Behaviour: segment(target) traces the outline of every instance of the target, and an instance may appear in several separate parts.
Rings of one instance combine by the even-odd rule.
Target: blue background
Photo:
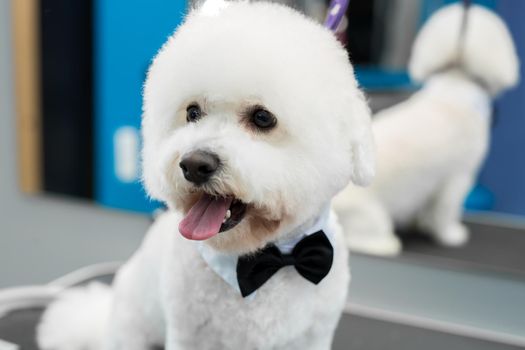
[[[161,46],[180,23],[186,11],[186,2],[182,0],[150,0],[146,2],[142,0],[96,0],[94,16],[95,38],[95,112],[96,168],[95,193],[96,201],[105,206],[144,212],[149,212],[159,205],[146,199],[145,193],[140,182],[124,183],[117,178],[114,167],[113,137],[117,129],[124,126],[130,126],[139,130],[141,121],[142,87],[151,60]]]
[[[525,147],[525,84],[521,83],[517,88],[505,94],[496,103],[498,120],[492,132],[492,142],[488,158],[480,176],[480,183],[491,192],[494,198],[494,204],[492,208],[495,211],[513,214],[525,215],[525,157],[523,151]],[[517,46],[519,57],[523,59],[525,55],[525,23],[524,19],[525,9],[525,0],[498,0],[497,5],[497,10],[505,20],[510,28]],[[522,64],[521,75],[523,81],[524,73]]]

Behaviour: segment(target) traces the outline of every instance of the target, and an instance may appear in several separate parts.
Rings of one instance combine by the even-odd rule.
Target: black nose
[[[193,151],[184,156],[179,165],[183,172],[185,179],[197,185],[201,185],[209,180],[219,167],[220,163],[218,156],[212,153],[203,151]]]

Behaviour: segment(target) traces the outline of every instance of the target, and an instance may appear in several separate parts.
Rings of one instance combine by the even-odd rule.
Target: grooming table
[[[337,331],[333,348],[335,350],[423,350],[440,350],[444,349],[465,350],[516,350],[521,348],[484,341],[477,339],[464,337],[390,322],[348,314],[344,314]],[[14,310],[0,318],[0,338],[16,345],[11,349],[28,350],[38,350],[35,341],[35,328],[45,307],[30,307]],[[4,350],[3,344],[0,341],[0,350]],[[5,350],[12,350],[7,346]]]
[[[429,263],[440,267],[466,270],[501,272],[525,278],[525,256],[522,252],[525,242],[525,232],[521,229],[492,224],[472,223],[468,224],[472,231],[471,241],[465,247],[454,249],[440,247],[432,243],[422,235],[412,234],[402,236],[406,250],[398,259],[418,263]],[[438,330],[423,327],[417,324],[394,320],[387,317],[352,314],[352,308],[349,313],[344,314],[336,332],[333,350],[440,350],[444,349],[465,350],[513,350],[522,348],[499,343],[486,341],[471,337],[457,335]],[[35,328],[45,308],[54,298],[59,290],[68,287],[82,285],[95,280],[104,283],[111,283],[114,273],[118,267],[119,263],[106,263],[84,268],[62,277],[46,286],[37,286],[0,291],[0,350],[38,350],[35,341]],[[14,344],[11,347],[2,341]]]
[[[465,350],[517,350],[517,347],[446,333],[378,319],[345,313],[338,327],[332,350],[397,350],[440,350],[444,349]],[[35,341],[35,329],[47,304],[52,301],[58,289],[43,287],[32,287],[0,292],[0,350],[38,350]],[[95,280],[107,283],[111,281],[113,275],[105,273],[99,276],[94,276],[84,281],[77,281],[71,285],[80,285]]]

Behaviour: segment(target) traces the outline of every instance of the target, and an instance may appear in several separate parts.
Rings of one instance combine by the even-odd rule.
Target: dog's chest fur
[[[339,229],[335,237],[334,262],[330,273],[319,285],[315,285],[300,276],[293,267],[286,267],[277,272],[271,279],[258,290],[253,298],[242,298],[239,292],[222,280],[202,259],[196,248],[195,242],[186,241],[178,237],[177,232],[163,232],[172,225],[165,223],[157,228],[157,232],[150,232],[158,242],[149,246],[170,245],[164,252],[168,255],[158,260],[164,266],[160,267],[160,303],[168,336],[187,349],[311,349],[324,348],[319,342],[329,342],[334,329],[346,300],[349,277],[347,253]],[[155,252],[144,249],[141,253],[146,256]],[[174,217],[165,221],[176,221]]]

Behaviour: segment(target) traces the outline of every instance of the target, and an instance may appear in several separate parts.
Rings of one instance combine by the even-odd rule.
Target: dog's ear
[[[351,177],[351,181],[358,186],[366,186],[371,183],[375,175],[375,145],[371,125],[371,113],[363,93],[359,89],[354,94],[351,109],[351,119],[348,132],[350,136],[350,150],[352,166]]]

